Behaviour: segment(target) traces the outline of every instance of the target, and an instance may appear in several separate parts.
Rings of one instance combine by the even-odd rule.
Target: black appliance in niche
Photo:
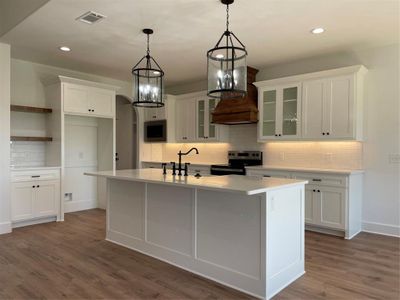
[[[262,151],[228,151],[228,165],[211,165],[210,171],[212,175],[246,175],[246,171],[245,166],[253,166],[262,165]]]

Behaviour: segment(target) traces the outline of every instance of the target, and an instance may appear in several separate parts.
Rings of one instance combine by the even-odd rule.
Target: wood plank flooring
[[[16,229],[10,234],[0,236],[0,299],[252,299],[246,295],[139,253],[105,241],[105,212],[100,210],[91,210],[82,212],[67,214],[63,223],[50,223]],[[275,297],[274,300],[281,299],[400,299],[399,278],[400,261],[399,239],[364,233],[349,241],[316,233],[306,232],[306,274]]]

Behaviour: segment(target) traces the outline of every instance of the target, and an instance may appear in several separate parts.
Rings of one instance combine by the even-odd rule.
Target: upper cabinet
[[[279,140],[297,138],[301,135],[300,119],[301,117],[300,110],[301,112],[300,94],[301,86],[298,82],[293,84],[267,87],[259,89],[259,108],[263,108],[260,110],[259,133],[259,139]]]
[[[88,115],[96,117],[107,117],[112,118],[115,114],[115,103],[116,87],[70,78],[59,76],[62,83],[63,112],[65,113],[81,115]]]
[[[212,123],[212,114],[218,102],[217,99],[208,98],[205,91],[203,92],[199,92],[177,96],[178,100],[176,102],[176,141],[185,143],[190,142],[224,142],[228,140],[228,127],[225,125],[220,125]]]
[[[196,139],[196,129],[194,120],[196,119],[196,100],[189,98],[184,98],[176,101],[176,141],[184,143],[190,142],[194,142]]]
[[[277,140],[362,140],[362,126],[363,78],[367,70],[362,66],[354,66],[337,69],[294,76],[255,83],[258,88],[260,119],[258,130],[258,141]]]
[[[317,80],[311,80],[303,82],[303,113],[304,117],[303,128],[303,137],[313,139],[358,139],[355,129],[355,107],[354,76],[350,75],[336,77]]]

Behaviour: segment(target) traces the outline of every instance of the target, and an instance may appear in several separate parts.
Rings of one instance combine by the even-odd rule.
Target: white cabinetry
[[[273,140],[362,140],[362,126],[363,78],[367,70],[362,66],[353,66],[343,68],[276,79],[253,83],[258,87],[260,119],[258,130],[258,141]]]
[[[250,168],[246,171],[249,176],[280,177],[304,180],[308,180],[309,184],[306,185],[305,192],[305,221],[307,229],[334,234],[344,234],[345,239],[350,239],[361,231],[361,208],[362,186],[362,173],[346,174],[332,174],[318,173],[294,172],[292,171],[260,169],[254,170]]]
[[[206,91],[198,92],[189,94],[179,95],[176,102],[176,141],[185,143],[190,142],[204,143],[207,142],[223,142],[228,141],[229,135],[228,126],[215,124],[211,123],[211,115],[219,100],[207,98]]]
[[[59,170],[53,170],[18,171],[12,171],[11,196],[11,207],[13,227],[15,227],[23,225],[28,225],[37,222],[41,219],[51,217],[59,219],[60,203],[60,189]]]
[[[192,142],[196,140],[196,129],[195,125],[196,115],[196,99],[184,98],[176,101],[176,141],[185,143]]]
[[[64,113],[83,115],[88,115],[98,117],[113,117],[115,114],[115,88],[110,86],[110,88],[102,88],[93,86],[93,83],[81,80],[74,79],[60,76],[62,82],[63,108]]]
[[[304,118],[303,127],[303,137],[314,139],[356,139],[354,111],[355,105],[354,81],[355,79],[353,75],[347,75],[319,80],[312,80],[303,82],[303,114]]]
[[[144,117],[145,121],[161,120],[166,119],[166,106],[158,108],[143,108],[144,110]]]
[[[259,88],[259,101],[260,113],[259,131],[259,140],[277,140],[297,138],[301,136],[301,106],[300,95],[301,85],[297,83],[278,86],[271,86]]]

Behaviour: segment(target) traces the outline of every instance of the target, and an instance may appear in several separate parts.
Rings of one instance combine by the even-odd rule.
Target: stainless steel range
[[[245,167],[248,166],[262,165],[262,151],[228,151],[228,165],[211,165],[211,169],[210,171],[212,175],[228,175],[232,174],[241,175],[246,175],[246,171]]]

